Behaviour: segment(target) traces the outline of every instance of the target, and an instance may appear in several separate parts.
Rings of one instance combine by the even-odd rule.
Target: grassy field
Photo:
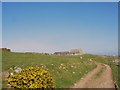
[[[66,88],[71,86],[72,85],[84,75],[88,72],[92,70],[92,69],[96,67],[95,63],[94,62],[90,62],[90,58],[91,59],[96,62],[104,63],[110,65],[111,69],[112,69],[114,81],[118,84],[116,85],[120,85],[120,82],[118,80],[118,66],[116,66],[113,62],[113,60],[119,59],[117,57],[113,57],[99,56],[87,54],[82,55],[82,59],[80,59],[80,56],[63,56],[51,55],[47,55],[35,53],[23,53],[7,52],[3,52],[2,55],[2,70],[3,72],[7,72],[8,71],[10,67],[18,66],[24,68],[28,66],[33,66],[37,64],[37,65],[42,64],[46,66],[46,67],[50,72],[53,76],[56,82],[56,87],[59,88]],[[3,88],[5,88],[7,87],[7,83],[4,77],[3,80]]]
[[[84,55],[82,59],[80,59],[80,56],[60,56],[52,55],[48,55],[33,53],[23,53],[7,52],[3,52],[2,55],[2,66],[3,64],[2,70],[3,72],[7,72],[8,71],[10,67],[18,66],[24,68],[28,66],[32,66],[38,64],[38,65],[41,64],[45,65],[46,67],[50,72],[53,76],[56,82],[56,87],[59,88],[67,88],[71,86],[72,85],[84,75],[88,72],[92,70],[92,69],[96,67],[96,66],[94,62],[90,62],[89,58],[88,56],[90,55]],[[7,83],[4,77],[3,80],[3,88],[6,88],[7,87]]]

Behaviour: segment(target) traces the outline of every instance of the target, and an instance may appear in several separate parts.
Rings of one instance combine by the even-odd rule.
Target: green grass
[[[90,71],[94,68],[96,67],[95,63],[93,63],[89,62],[88,57],[89,59],[89,55],[83,55],[83,59],[80,59],[80,56],[63,56],[49,55],[39,54],[27,53],[23,53],[7,52],[3,52],[2,55],[2,66],[3,64],[2,70],[3,72],[8,71],[10,67],[19,66],[23,68],[27,67],[28,66],[32,66],[38,64],[42,64],[46,66],[46,67],[50,72],[53,76],[56,82],[56,87],[59,88],[67,88],[74,84],[77,80],[78,80],[85,74]],[[3,80],[3,88],[7,87],[5,77]]]
[[[8,70],[10,67],[19,66],[23,68],[27,67],[28,66],[32,66],[37,64],[41,64],[46,65],[46,67],[50,72],[52,74],[56,81],[56,87],[59,88],[65,88],[69,87],[75,83],[78,80],[85,74],[90,71],[97,66],[95,64],[90,62],[89,59],[92,59],[93,61],[107,64],[111,67],[113,74],[113,78],[117,85],[120,85],[120,81],[119,83],[120,78],[118,77],[118,70],[120,70],[112,61],[118,58],[116,57],[105,57],[99,56],[88,54],[82,55],[83,59],[80,59],[80,56],[65,56],[47,55],[42,54],[24,53],[7,52],[3,52],[2,55],[2,71],[8,71]],[[6,82],[7,81],[3,80],[3,86],[4,88],[7,87]],[[62,64],[63,64],[62,67],[61,64]],[[60,69],[60,65],[61,67]],[[119,78],[119,80],[117,79]]]

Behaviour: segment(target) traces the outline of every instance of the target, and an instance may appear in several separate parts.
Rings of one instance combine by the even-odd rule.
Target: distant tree
[[[0,48],[0,51],[6,51],[10,52],[12,50],[5,48]]]

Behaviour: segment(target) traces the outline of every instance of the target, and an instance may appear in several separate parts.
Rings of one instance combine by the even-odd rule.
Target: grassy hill
[[[24,68],[28,66],[33,66],[37,64],[38,65],[40,64],[45,65],[45,66],[53,76],[55,79],[56,83],[56,87],[59,88],[66,88],[71,86],[72,85],[84,75],[95,68],[96,67],[95,63],[90,61],[91,58],[94,61],[101,62],[105,63],[110,64],[111,61],[115,59],[114,57],[104,57],[93,55],[86,54],[82,55],[82,59],[80,58],[81,56],[63,56],[51,55],[47,55],[36,53],[23,53],[7,52],[3,52],[2,55],[2,70],[3,72],[7,72],[8,71],[10,67],[18,66]],[[115,65],[111,64],[111,65],[113,72],[115,80],[117,80],[117,76],[116,71],[117,73],[117,67]],[[5,78],[3,78],[3,88],[5,88],[7,87],[7,83]]]

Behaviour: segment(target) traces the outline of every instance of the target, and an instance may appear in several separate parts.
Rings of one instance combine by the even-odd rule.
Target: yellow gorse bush
[[[45,69],[40,66],[35,66],[33,67],[28,67],[24,69],[22,69],[22,71],[18,73],[15,73],[14,71],[13,75],[9,75],[8,80],[8,84],[12,85],[11,86],[11,87],[18,88],[55,88],[55,82],[52,76],[48,71],[48,70]]]

